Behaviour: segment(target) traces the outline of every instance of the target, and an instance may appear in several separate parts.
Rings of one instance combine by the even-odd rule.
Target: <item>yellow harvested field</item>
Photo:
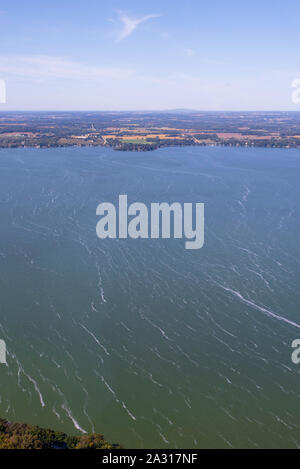
[[[242,140],[268,140],[274,137],[271,135],[264,136],[258,135],[243,135],[239,133],[217,133],[217,136],[222,139],[228,139],[232,138]]]
[[[1,134],[0,135],[2,137],[10,137],[27,136],[32,136],[36,135],[32,132],[25,132],[19,131],[21,132],[8,132]]]
[[[140,134],[134,133],[136,134],[122,136],[120,135],[109,135],[111,134],[102,135],[103,138],[110,138],[114,139],[117,138],[121,140],[144,139],[149,138],[154,138],[158,137],[160,139],[180,139],[183,137],[181,136],[182,135],[172,136],[165,134]]]

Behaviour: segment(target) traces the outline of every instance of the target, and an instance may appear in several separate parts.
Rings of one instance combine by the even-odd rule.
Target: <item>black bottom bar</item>
[[[226,464],[226,462],[237,461],[239,464],[244,463],[246,456],[248,465],[252,463],[262,462],[262,456],[268,457],[268,464],[274,456],[278,464],[278,458],[284,458],[283,463],[287,464],[288,450],[179,450],[149,450],[47,450],[4,450],[0,451],[0,468],[5,461],[23,464],[27,462],[32,466],[38,465],[39,468],[45,459],[49,465],[67,462],[68,463],[82,464],[84,469],[95,467],[112,465],[135,468],[146,465],[158,465],[171,464],[175,466],[182,465],[196,466],[213,463]]]

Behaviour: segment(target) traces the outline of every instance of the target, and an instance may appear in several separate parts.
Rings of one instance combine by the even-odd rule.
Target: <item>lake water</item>
[[[8,366],[0,365],[0,415],[10,420],[37,424],[76,434],[95,431],[103,433],[107,440],[120,443],[128,448],[300,447],[300,367],[291,362],[291,342],[300,337],[300,243],[300,154],[299,150],[186,147],[163,149],[147,153],[115,152],[106,148],[22,149],[1,149],[0,156],[0,338],[7,342]],[[205,246],[197,251],[185,250],[183,240],[99,240],[96,236],[96,207],[103,200],[117,204],[118,194],[128,194],[128,202],[205,202]]]

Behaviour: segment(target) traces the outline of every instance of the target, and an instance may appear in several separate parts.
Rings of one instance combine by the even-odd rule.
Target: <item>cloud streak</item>
[[[187,57],[191,57],[195,55],[196,53],[194,49],[190,48],[186,48],[185,50],[184,48],[184,51]]]
[[[158,14],[151,14],[140,17],[131,17],[127,15],[120,12],[119,13],[119,18],[122,24],[122,29],[118,32],[117,37],[117,42],[119,42],[130,36],[139,25],[151,19],[160,17],[162,15]]]
[[[113,67],[112,68],[89,65],[79,62],[69,60],[59,57],[47,56],[42,55],[38,56],[0,56],[0,72],[1,76],[9,75],[36,80],[51,79],[76,79],[88,81],[93,80],[109,79],[116,80],[122,80],[127,79],[134,75],[134,71],[130,69]]]

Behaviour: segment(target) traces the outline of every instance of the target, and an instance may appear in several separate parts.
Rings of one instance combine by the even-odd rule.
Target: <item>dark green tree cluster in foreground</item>
[[[111,444],[105,441],[103,435],[99,434],[92,434],[80,436],[69,436],[64,433],[42,428],[34,425],[29,425],[21,423],[13,423],[3,419],[0,419],[0,449],[117,449],[121,447],[116,444]]]

